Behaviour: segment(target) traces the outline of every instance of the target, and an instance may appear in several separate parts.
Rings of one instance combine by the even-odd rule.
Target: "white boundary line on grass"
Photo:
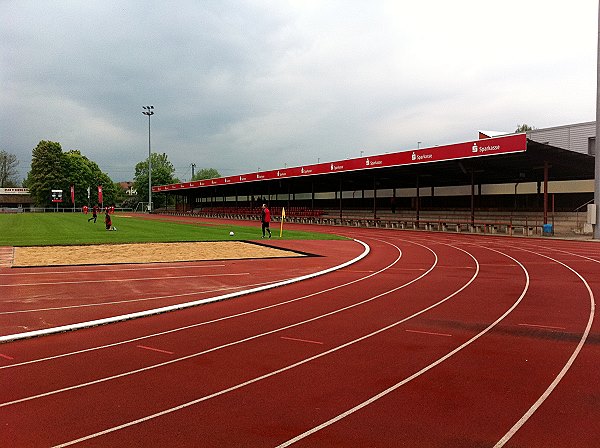
[[[324,270],[279,282],[250,289],[189,302],[122,315],[61,326],[26,332],[0,336],[0,343],[12,342],[18,340],[42,336],[81,329],[139,318],[183,309],[220,301],[242,296],[275,288],[317,277],[343,268],[353,264],[359,261],[368,255],[370,251],[370,247],[362,241],[354,239],[354,241],[362,245],[364,249],[360,255],[348,261],[341,264]]]

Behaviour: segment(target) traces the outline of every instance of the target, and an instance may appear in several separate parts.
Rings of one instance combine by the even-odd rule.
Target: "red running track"
[[[205,447],[354,446],[550,447],[595,446],[600,438],[600,376],[599,325],[595,316],[595,299],[600,293],[600,258],[597,243],[395,231],[322,228],[365,241],[372,249],[366,258],[346,268],[310,280],[217,303],[114,324],[0,345],[0,425],[0,446],[201,446]],[[304,273],[352,258],[363,250],[357,243],[317,242],[313,248],[321,257],[250,263],[245,267],[256,284],[293,276],[287,270]],[[40,301],[53,300],[51,308],[97,300],[95,296],[58,284]],[[128,303],[153,293],[151,288],[141,291],[125,290],[113,297],[126,303],[88,308],[122,312],[138,306]],[[89,311],[67,308],[29,313],[43,325],[49,319],[64,323]],[[188,281],[171,281],[165,291],[173,295],[192,292]],[[2,298],[3,311],[28,307],[16,294],[9,303]],[[244,287],[247,283],[233,276],[210,287]],[[115,273],[94,272],[94,279],[111,278]],[[123,279],[140,275],[138,271],[122,271]]]

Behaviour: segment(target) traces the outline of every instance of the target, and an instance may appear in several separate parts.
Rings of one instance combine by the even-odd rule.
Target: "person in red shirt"
[[[116,227],[112,226],[112,221],[109,210],[109,208],[108,206],[105,210],[105,222],[106,230],[113,231],[113,230],[117,230]]]
[[[92,218],[91,216],[88,220],[88,222],[92,220],[96,223],[97,217],[97,215],[99,208],[97,205],[94,205],[92,209]]]
[[[266,204],[263,204],[262,207],[261,215],[262,229],[262,238],[265,238],[265,232],[268,232],[269,238],[271,238],[271,232],[269,227],[271,218],[269,209],[268,209]]]

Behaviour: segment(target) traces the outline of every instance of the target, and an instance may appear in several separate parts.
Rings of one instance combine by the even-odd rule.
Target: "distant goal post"
[[[139,202],[136,207],[135,212],[137,212],[148,213],[152,211],[153,207],[153,203],[149,202]]]

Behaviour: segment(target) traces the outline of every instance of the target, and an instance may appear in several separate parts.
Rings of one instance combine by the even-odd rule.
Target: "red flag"
[[[71,199],[73,204],[75,204],[75,198],[74,185],[71,185],[70,187],[71,195]]]
[[[102,185],[98,185],[98,201],[99,203],[103,203]]]

